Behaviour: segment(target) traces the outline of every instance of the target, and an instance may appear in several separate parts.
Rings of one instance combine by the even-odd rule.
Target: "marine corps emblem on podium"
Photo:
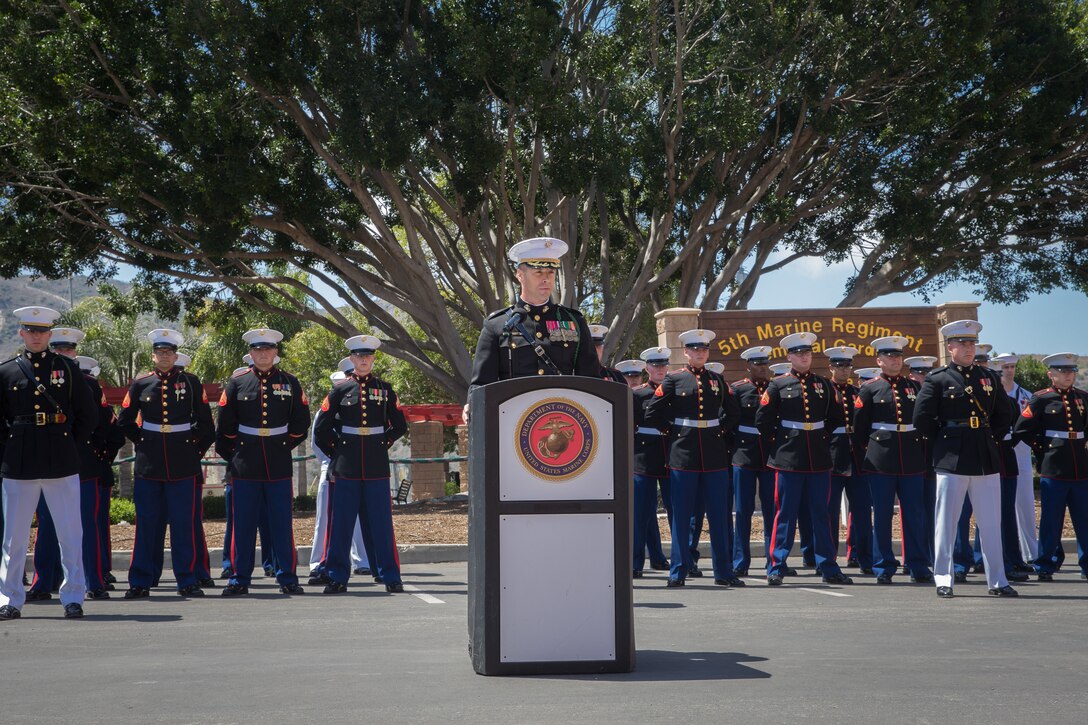
[[[598,441],[596,425],[585,409],[568,399],[551,399],[542,401],[528,410],[521,418],[516,429],[516,444],[519,460],[535,476],[546,481],[558,483],[565,481],[576,475],[591,462],[596,452]]]

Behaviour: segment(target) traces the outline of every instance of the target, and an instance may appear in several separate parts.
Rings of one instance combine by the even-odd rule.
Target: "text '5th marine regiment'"
[[[1067,509],[1077,536],[1082,578],[1088,573],[1088,394],[1074,387],[1076,355],[1060,352],[1043,358],[1051,386],[1031,394],[1014,383],[1016,355],[990,356],[977,320],[955,321],[939,329],[950,363],[938,368],[934,357],[914,356],[910,338],[892,335],[870,341],[876,366],[859,368],[857,347],[829,347],[815,360],[811,332],[791,332],[779,340],[788,362],[770,365],[771,346],[754,346],[739,352],[748,376],[727,382],[719,364],[707,362],[715,332],[695,328],[679,335],[684,363],[670,372],[670,349],[654,346],[610,369],[602,362],[607,327],[588,324],[582,313],[552,300],[565,242],[544,237],[519,242],[508,251],[520,289],[515,303],[488,316],[479,335],[470,386],[525,376],[580,375],[626,384],[633,400],[633,578],[644,578],[645,568],[666,572],[665,585],[678,588],[702,573],[698,542],[707,523],[714,585],[737,589],[759,569],[773,588],[798,574],[790,562],[798,538],[801,561],[829,584],[851,585],[844,566],[891,586],[899,575],[949,598],[971,572],[984,573],[989,595],[1015,597],[1010,581],[1050,581],[1064,559],[1061,538]],[[223,597],[248,596],[260,536],[263,568],[285,596],[302,595],[292,521],[292,459],[308,436],[321,469],[308,581],[328,594],[345,593],[352,575],[370,575],[390,593],[403,591],[391,510],[389,447],[409,430],[395,390],[372,372],[381,340],[365,334],[352,337],[311,426],[309,402],[297,377],[279,368],[280,332],[263,328],[246,332],[247,359],[222,386],[215,417],[203,384],[189,371],[180,332],[161,328],[148,334],[155,369],[134,379],[116,416],[96,379],[97,361],[76,353],[85,336],[77,329],[53,327],[60,313],[40,306],[15,310],[24,350],[0,365],[0,433],[3,485],[3,550],[0,565],[0,619],[18,619],[25,601],[58,598],[68,619],[82,617],[84,599],[108,598],[114,586],[108,515],[113,461],[126,438],[134,443],[135,538],[124,599],[147,599],[162,577],[167,528],[177,595],[191,599],[214,587],[201,513],[204,456],[212,449],[225,463],[227,523],[223,555]],[[32,581],[24,574],[31,523],[38,518]],[[664,551],[657,513],[659,496],[668,520],[671,550]],[[763,547],[754,551],[750,541],[757,509],[762,521]],[[1036,529],[1033,466],[1041,475],[1040,520]],[[840,565],[840,512],[846,496],[845,557]],[[902,544],[893,545],[897,508]]]

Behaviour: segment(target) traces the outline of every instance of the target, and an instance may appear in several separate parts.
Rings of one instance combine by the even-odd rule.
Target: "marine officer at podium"
[[[561,258],[569,246],[561,240],[550,238],[533,238],[511,246],[508,257],[516,267],[515,273],[521,290],[514,304],[491,314],[485,322],[478,341],[469,388],[511,378],[538,375],[576,375],[599,377],[601,367],[588,324],[579,310],[556,304],[552,299]],[[467,424],[469,413],[467,404],[462,414]]]

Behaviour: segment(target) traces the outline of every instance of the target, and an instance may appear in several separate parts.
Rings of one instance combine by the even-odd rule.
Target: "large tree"
[[[9,41],[0,62],[0,274],[31,270],[54,275],[89,266],[103,273],[116,263],[132,264],[167,309],[223,290],[260,309],[348,335],[359,331],[351,307],[387,342],[384,349],[426,372],[454,396],[463,395],[471,363],[463,332],[509,301],[514,287],[504,252],[520,238],[545,233],[569,239],[563,301],[588,306],[616,330],[607,350],[624,351],[654,307],[664,304],[743,307],[763,274],[802,255],[862,261],[848,302],[978,272],[989,250],[1020,246],[1013,280],[1053,284],[1052,262],[1073,270],[1084,191],[1077,177],[1084,136],[1084,7],[1074,0],[958,4],[858,2],[452,0],[440,2],[237,2],[103,0],[96,2],[9,2],[0,12],[0,36]]]

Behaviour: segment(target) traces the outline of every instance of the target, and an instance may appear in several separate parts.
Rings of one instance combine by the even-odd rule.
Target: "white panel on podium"
[[[499,500],[504,501],[567,500],[610,500],[614,498],[612,406],[608,401],[582,391],[545,389],[521,394],[499,404],[499,441],[501,446],[510,446],[513,455],[502,455],[499,464]],[[568,476],[563,475],[568,468],[574,473]]]
[[[616,639],[615,544],[614,517],[610,514],[520,514],[499,516],[500,572],[500,656],[503,663],[616,659]]]

